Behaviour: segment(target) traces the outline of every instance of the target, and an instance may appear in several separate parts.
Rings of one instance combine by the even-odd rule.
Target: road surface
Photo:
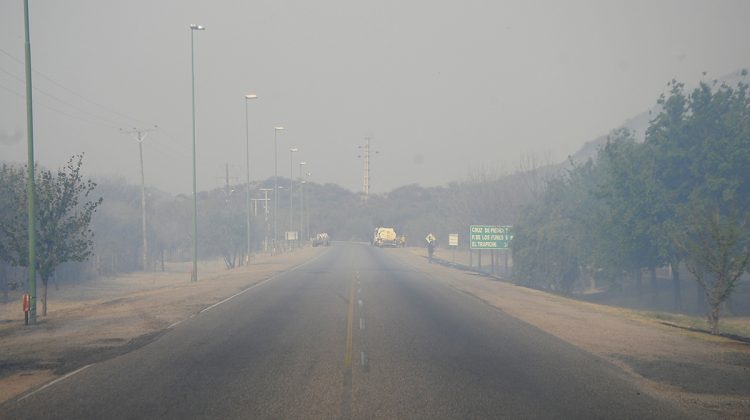
[[[427,419],[506,418],[685,418],[685,414],[663,401],[642,394],[619,369],[474,298],[449,287],[392,255],[403,250],[374,248],[358,244],[335,244],[314,260],[267,281],[174,326],[148,344],[121,356],[88,366],[53,384],[0,406],[0,417],[37,419],[226,418],[423,418]]]

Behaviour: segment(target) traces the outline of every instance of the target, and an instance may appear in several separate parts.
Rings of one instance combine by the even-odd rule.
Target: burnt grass
[[[59,358],[52,360],[26,359],[21,357],[13,359],[0,359],[0,379],[5,378],[19,372],[34,370],[42,370],[51,369],[56,375],[62,375],[90,364],[105,361],[123,355],[140,348],[158,339],[167,330],[162,330],[141,335],[119,345],[113,344],[121,341],[117,339],[102,341],[108,345],[93,347],[81,347],[69,350],[61,354]]]

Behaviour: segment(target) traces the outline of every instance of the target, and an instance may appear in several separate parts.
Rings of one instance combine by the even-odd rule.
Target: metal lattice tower
[[[377,151],[371,151],[370,144],[371,137],[365,137],[365,144],[358,146],[359,149],[363,149],[363,154],[357,157],[363,159],[363,193],[366,197],[369,195],[370,183],[370,153],[380,153]]]

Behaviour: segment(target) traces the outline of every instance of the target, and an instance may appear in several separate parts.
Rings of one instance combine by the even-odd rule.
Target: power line
[[[168,143],[162,143],[158,142],[158,136],[153,137],[156,141],[152,143],[152,145],[157,153],[168,158],[174,159],[176,154],[177,155],[187,159],[187,153],[183,150],[176,148]],[[35,104],[42,107],[67,117],[86,123],[90,125],[104,127],[114,129],[120,129],[118,127],[100,122],[83,118],[66,112],[37,100]],[[0,88],[5,90],[12,94],[25,99],[25,95],[5,86],[0,83]],[[167,133],[162,132],[168,138],[174,140],[174,138]],[[85,140],[84,141],[91,146],[93,144]]]
[[[106,111],[131,121],[144,125],[154,125],[139,119],[125,114],[94,101],[82,95],[58,82],[37,70],[32,69],[32,72],[58,87],[77,97]],[[0,52],[14,61],[22,65],[25,63],[1,48]]]
[[[119,127],[98,121],[94,121],[77,116],[61,110],[57,108],[39,101],[38,100],[34,102],[38,105],[56,112],[62,115],[84,122],[94,125],[97,125],[115,129]],[[18,92],[1,84],[0,83],[0,87],[11,93],[22,98],[26,98],[26,95]]]
[[[118,122],[109,119],[100,115],[95,114],[75,105],[39,88],[34,85],[33,89],[38,92],[51,98],[63,104],[95,118],[98,118],[114,126],[118,125]],[[0,67],[0,71],[6,74],[20,82],[25,84],[25,81],[23,79]]]

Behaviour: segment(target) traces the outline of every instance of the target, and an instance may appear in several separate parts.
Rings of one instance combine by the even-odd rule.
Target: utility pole
[[[268,253],[268,244],[270,227],[269,224],[269,219],[268,192],[274,190],[267,188],[262,188],[260,189],[264,194],[264,203],[265,229],[264,252]]]
[[[290,200],[289,223],[289,231],[288,235],[291,235],[293,230],[293,179],[294,181],[293,172],[293,154],[299,151],[299,149],[294,147],[289,149],[290,151],[290,194],[289,192]],[[288,239],[289,250],[292,251],[294,242],[290,236]]]
[[[370,145],[370,137],[365,138],[366,141],[364,145],[357,146],[358,148],[363,150],[363,154],[359,155],[358,154],[358,158],[362,158],[364,163],[363,172],[363,191],[365,198],[369,195],[370,185],[370,154],[371,152],[376,154],[380,151],[372,151]]]
[[[142,224],[142,265],[143,271],[147,271],[148,267],[148,253],[147,232],[146,209],[145,183],[142,145],[148,133],[157,129],[156,124],[153,128],[147,129],[142,129],[134,128],[130,130],[126,130],[120,129],[121,133],[133,135],[138,143],[139,149],[140,166],[141,186],[141,202]]]
[[[250,164],[249,133],[248,110],[248,104],[249,100],[257,99],[257,95],[253,93],[245,94],[245,115],[246,147],[246,181],[245,188],[246,210],[246,264],[249,265],[251,260],[251,227],[250,204]]]
[[[309,225],[310,217],[310,207],[311,209],[310,201],[311,201],[308,196],[307,205],[307,210],[305,214],[304,222],[306,235],[307,239],[311,239],[310,230],[310,223]],[[311,176],[311,172],[304,172],[304,178],[301,182],[306,185],[308,177]]]
[[[300,221],[298,237],[298,244],[304,238],[303,234],[304,230],[304,188],[303,167],[308,163],[304,161],[299,161],[299,172],[300,194],[299,202],[300,214]]]
[[[229,205],[229,200],[231,196],[235,190],[231,188],[230,180],[234,181],[238,181],[238,177],[230,177],[229,168],[229,163],[225,163],[225,174],[221,177],[217,177],[217,179],[221,179],[224,183],[225,204]]]
[[[35,218],[36,214],[35,197],[35,173],[33,127],[32,85],[31,64],[30,36],[29,21],[29,11],[28,0],[24,0],[24,7],[25,41],[25,66],[26,88],[27,122],[27,193],[28,229],[28,270],[29,292],[30,297],[29,306],[29,321],[31,325],[36,324],[36,304],[37,298],[36,275],[36,269]]]
[[[258,216],[258,203],[259,201],[263,202],[266,200],[262,198],[252,198],[251,200],[252,204],[253,212],[252,214],[256,217]]]

